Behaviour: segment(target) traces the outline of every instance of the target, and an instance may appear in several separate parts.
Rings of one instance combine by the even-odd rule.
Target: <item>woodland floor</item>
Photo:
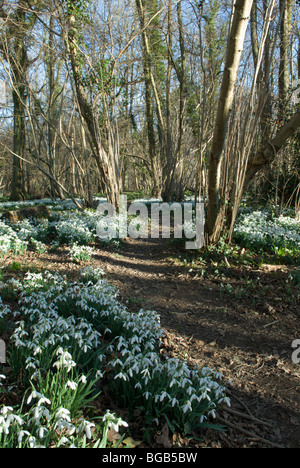
[[[161,324],[166,333],[163,352],[203,366],[208,366],[222,373],[232,384],[228,389],[232,404],[231,409],[220,412],[217,424],[226,424],[226,431],[206,430],[190,441],[173,437],[174,446],[189,447],[227,448],[271,447],[300,448],[300,365],[292,362],[292,342],[300,337],[299,308],[299,289],[288,289],[286,281],[292,267],[281,265],[264,265],[254,268],[232,265],[227,260],[227,268],[223,270],[223,277],[208,272],[216,270],[215,264],[206,265],[207,275],[201,276],[198,269],[189,269],[178,258],[178,247],[162,240],[139,240],[127,239],[118,250],[99,249],[89,264],[105,270],[108,279],[120,292],[120,301],[126,304],[129,310],[137,311],[142,308],[158,312],[161,317]],[[68,256],[68,248],[61,247],[55,252],[38,255],[29,252],[20,258],[0,260],[7,276],[22,277],[29,266],[31,271],[49,270],[76,277],[79,270],[83,265],[73,263]],[[256,284],[242,295],[220,291],[221,283],[231,284],[234,291],[238,291],[250,277]],[[172,434],[158,434],[153,446],[161,447],[161,441],[172,440]],[[130,427],[132,434],[139,438],[139,416]],[[8,272],[13,261],[21,263],[21,270]],[[187,254],[182,250],[183,257]]]

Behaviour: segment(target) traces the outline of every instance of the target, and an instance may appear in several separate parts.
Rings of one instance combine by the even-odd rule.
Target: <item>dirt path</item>
[[[291,344],[296,337],[300,337],[299,320],[292,307],[282,307],[280,316],[272,317],[272,311],[268,314],[252,310],[247,301],[240,300],[220,293],[220,282],[204,279],[173,262],[170,258],[175,249],[160,240],[136,240],[128,239],[120,251],[116,252],[99,251],[92,263],[105,270],[110,281],[119,289],[122,302],[125,302],[130,310],[145,308],[156,311],[160,314],[162,327],[166,330],[169,350],[173,355],[220,371],[231,382],[232,412],[224,411],[221,417],[239,428],[229,427],[226,433],[208,432],[202,445],[212,447],[266,447],[271,446],[261,439],[265,439],[276,446],[289,447],[300,447],[300,365],[293,364],[291,358],[292,351]],[[266,424],[259,423],[255,418],[266,422]],[[245,416],[233,413],[237,411]]]

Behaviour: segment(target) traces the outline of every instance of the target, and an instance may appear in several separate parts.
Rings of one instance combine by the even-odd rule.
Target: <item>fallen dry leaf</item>
[[[108,440],[109,442],[113,442],[117,440],[121,439],[121,435],[116,431],[113,429],[109,429],[108,434]]]
[[[161,433],[156,435],[155,439],[158,444],[163,446],[165,448],[171,448],[172,446],[169,436],[169,428],[167,423],[166,423],[163,428],[161,432]]]

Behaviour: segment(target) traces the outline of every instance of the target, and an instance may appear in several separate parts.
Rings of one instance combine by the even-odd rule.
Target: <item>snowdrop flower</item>
[[[42,350],[41,346],[37,346],[35,349],[34,353],[34,357],[36,354],[42,354]]]
[[[111,410],[107,410],[105,415],[102,417],[102,421],[105,422],[107,420],[113,418],[111,419],[115,418],[115,415],[114,414],[109,411]]]
[[[53,367],[57,367],[58,370],[62,368],[66,368],[67,369],[67,373],[69,373],[73,367],[76,367],[76,363],[72,360],[72,356],[66,351],[62,351],[61,347],[57,353],[57,355],[61,355],[58,361],[56,361],[53,365]]]
[[[2,374],[0,374],[0,386],[4,385],[1,383],[1,380],[5,380],[6,378],[6,376]]]
[[[192,411],[191,401],[190,403],[190,401],[186,401],[188,402],[182,407],[183,413],[186,413],[188,411]]]
[[[224,397],[226,398],[223,398],[223,403],[227,404],[228,407],[231,407],[231,402],[229,398],[228,397]]]
[[[76,390],[77,386],[77,383],[73,381],[74,382],[72,382],[68,380],[69,381],[65,384],[65,388],[70,388],[72,390]]]
[[[57,420],[53,428],[59,432],[66,430],[70,436],[71,435],[74,434],[76,430],[76,426],[74,425],[70,422],[65,419],[61,419],[61,418]]]
[[[18,435],[18,442],[21,443],[23,439],[24,436],[29,436],[30,438],[31,434],[27,431],[25,430],[21,430]]]
[[[108,410],[107,410],[106,414],[103,416],[102,421],[104,422],[108,420],[109,422],[108,427],[113,429],[117,432],[119,432],[119,427],[121,426],[128,427],[128,423],[124,421],[120,418],[118,418],[112,413]]]
[[[170,386],[170,389],[173,385],[177,384],[178,386],[178,381],[176,379],[172,379],[172,380],[169,386]]]
[[[39,362],[38,360],[34,360],[31,356],[27,358],[25,362],[26,362],[26,368],[27,370],[32,369],[37,370],[37,369],[39,366]]]
[[[162,402],[165,398],[166,397],[170,398],[170,395],[166,392],[164,390],[160,396],[160,402]]]
[[[78,433],[85,432],[87,438],[90,439],[92,438],[91,428],[96,426],[95,425],[95,424],[83,419],[82,419],[78,428],[77,427],[77,431]]]
[[[70,413],[70,411],[64,408],[59,408],[61,409],[58,409],[55,415],[55,419],[67,420],[65,421],[70,422],[71,422]]]
[[[118,418],[117,421],[113,422],[110,423],[109,426],[110,427],[117,432],[119,432],[119,428],[120,426],[127,427],[128,427],[128,423],[124,421],[120,418]]]
[[[44,436],[47,431],[48,433],[48,429],[45,427],[40,427],[38,433],[40,439],[42,439]]]
[[[9,433],[9,427],[4,418],[2,417],[0,417],[0,434],[4,433],[8,435]]]
[[[4,415],[5,417],[9,412],[10,414],[13,410],[13,408],[8,406],[4,406],[0,411],[0,413]]]
[[[123,367],[123,364],[119,358],[117,358],[113,363],[112,361],[112,366],[115,367],[117,365],[121,365],[119,366]]]
[[[19,416],[14,414],[10,414],[7,419],[8,423],[9,424],[14,421],[21,426],[23,423],[24,425],[24,420]]]
[[[30,436],[28,440],[29,442],[29,446],[30,448],[34,448],[38,447],[36,445],[36,438],[34,436]]]
[[[27,405],[31,405],[30,404],[33,398],[34,399],[42,399],[43,397],[43,395],[35,390],[33,390],[31,394],[29,396],[27,400]]]
[[[127,379],[126,375],[125,375],[121,372],[115,376],[114,379],[124,379],[122,380],[127,381]]]
[[[59,441],[58,445],[60,446],[61,445],[65,445],[71,442],[70,441],[68,438],[64,437],[62,437]]]
[[[86,376],[82,375],[79,380],[81,381],[79,382],[83,382],[81,383],[85,384],[87,383],[87,380]]]
[[[171,406],[174,407],[174,406],[179,404],[179,401],[174,397],[171,401]]]
[[[48,410],[45,409],[47,408],[37,406],[33,408],[32,412],[31,410],[32,418],[27,422],[30,424],[34,424],[38,426],[42,425],[41,424],[41,421],[45,416],[47,420],[49,420],[51,416]],[[46,413],[47,410],[47,415]]]

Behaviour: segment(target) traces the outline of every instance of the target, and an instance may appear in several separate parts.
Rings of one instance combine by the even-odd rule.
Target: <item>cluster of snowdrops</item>
[[[201,368],[188,365],[185,361],[165,357],[160,351],[164,332],[160,325],[159,315],[153,311],[142,310],[134,314],[118,301],[118,292],[109,284],[102,270],[88,266],[81,269],[80,278],[74,281],[56,273],[27,273],[22,280],[10,279],[0,284],[0,337],[4,330],[10,337],[7,347],[7,361],[11,370],[8,375],[0,371],[0,447],[111,447],[110,431],[122,432],[122,436],[116,438],[117,444],[126,442],[132,416],[138,408],[143,415],[145,428],[157,427],[167,421],[171,430],[186,433],[209,424],[209,420],[215,417],[219,407],[230,402],[227,396],[225,383],[221,374],[207,367]],[[93,252],[88,244],[95,241],[95,212],[70,212],[53,210],[51,219],[39,220],[29,219],[13,224],[0,220],[0,247],[2,256],[20,255],[33,246],[41,253],[60,244],[67,244],[70,249],[70,256],[75,259],[80,255],[87,254],[86,260]],[[95,417],[90,406],[96,408],[104,385],[118,407],[127,409],[128,421],[122,419],[110,409]],[[12,394],[19,394],[19,401],[10,403]],[[14,298],[18,305],[11,307],[8,299]]]
[[[234,231],[235,240],[249,248],[262,249],[277,254],[294,256],[300,254],[300,221],[295,218],[294,213],[284,214],[277,216],[269,209],[255,210],[245,209],[241,209]]]

